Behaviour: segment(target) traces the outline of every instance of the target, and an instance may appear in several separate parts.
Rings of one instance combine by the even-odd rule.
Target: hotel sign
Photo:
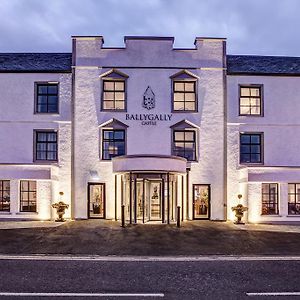
[[[157,125],[157,121],[171,121],[172,115],[173,114],[126,114],[126,120],[130,120],[141,121],[141,124],[144,125]]]
[[[141,121],[141,125],[157,125],[157,121],[171,121],[172,115],[173,114],[155,114],[152,113],[148,114],[126,114],[126,120],[130,120]],[[155,108],[155,95],[150,86],[149,85],[143,95],[143,101],[142,106],[148,110]]]

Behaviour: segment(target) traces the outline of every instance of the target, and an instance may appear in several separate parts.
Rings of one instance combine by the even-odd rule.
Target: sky
[[[105,47],[124,47],[123,37],[127,35],[174,36],[175,41],[174,47],[192,48],[195,37],[227,37],[227,54],[275,55],[300,56],[300,0],[0,0],[0,52],[71,52],[71,35],[104,35]]]

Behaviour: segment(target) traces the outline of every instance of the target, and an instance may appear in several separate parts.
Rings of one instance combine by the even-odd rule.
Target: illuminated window
[[[291,183],[293,184],[288,184],[288,214],[291,215],[300,215],[300,183]]]
[[[35,160],[56,161],[57,161],[57,132],[53,131],[35,131],[36,151],[36,153]]]
[[[118,156],[125,155],[125,130],[112,130],[105,129],[103,130],[102,147],[102,159],[105,160],[110,160],[114,157]]]
[[[193,130],[174,130],[173,135],[173,155],[183,157],[187,159],[189,161],[195,161],[196,159],[196,132]]]
[[[102,78],[103,85],[102,88],[102,102],[101,106],[102,110],[115,111],[126,111],[126,80],[128,77],[128,75],[114,69],[107,73]]]
[[[10,211],[10,181],[8,180],[0,180],[0,211]]]
[[[240,101],[239,114],[242,115],[261,116],[262,114],[262,86],[254,86],[250,85],[252,86],[240,86]]]
[[[59,112],[58,105],[58,84],[56,83],[36,83],[36,103],[35,112],[38,113],[57,113]]]
[[[262,163],[262,134],[260,133],[244,133],[240,134],[240,163]]]
[[[274,215],[278,214],[278,184],[276,183],[263,183],[262,186],[262,214],[265,215]]]
[[[197,83],[198,77],[190,72],[191,71],[183,70],[175,74],[170,77],[172,81],[172,93],[173,97],[172,102],[172,108],[174,112],[197,112]]]
[[[173,110],[176,111],[196,111],[196,81],[184,81],[174,80],[173,83]]]
[[[20,183],[20,211],[23,212],[36,212],[37,210],[37,186],[36,181],[23,181],[23,179]]]

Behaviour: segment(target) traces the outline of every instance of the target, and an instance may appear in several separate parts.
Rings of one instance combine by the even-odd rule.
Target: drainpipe
[[[76,61],[76,41],[74,38],[72,41],[72,79],[71,86],[72,84],[71,101],[71,203],[70,207],[71,213],[71,219],[75,219],[75,196],[76,198],[75,189],[75,157],[74,159],[75,153],[75,145],[74,141],[75,137],[75,75],[76,69],[75,71]]]

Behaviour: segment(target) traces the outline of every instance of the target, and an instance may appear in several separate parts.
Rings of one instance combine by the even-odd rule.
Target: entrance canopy
[[[113,173],[136,172],[148,172],[150,171],[155,172],[167,172],[182,173],[186,173],[187,159],[175,156],[161,155],[126,155],[124,156],[119,156],[112,159],[113,167]]]

